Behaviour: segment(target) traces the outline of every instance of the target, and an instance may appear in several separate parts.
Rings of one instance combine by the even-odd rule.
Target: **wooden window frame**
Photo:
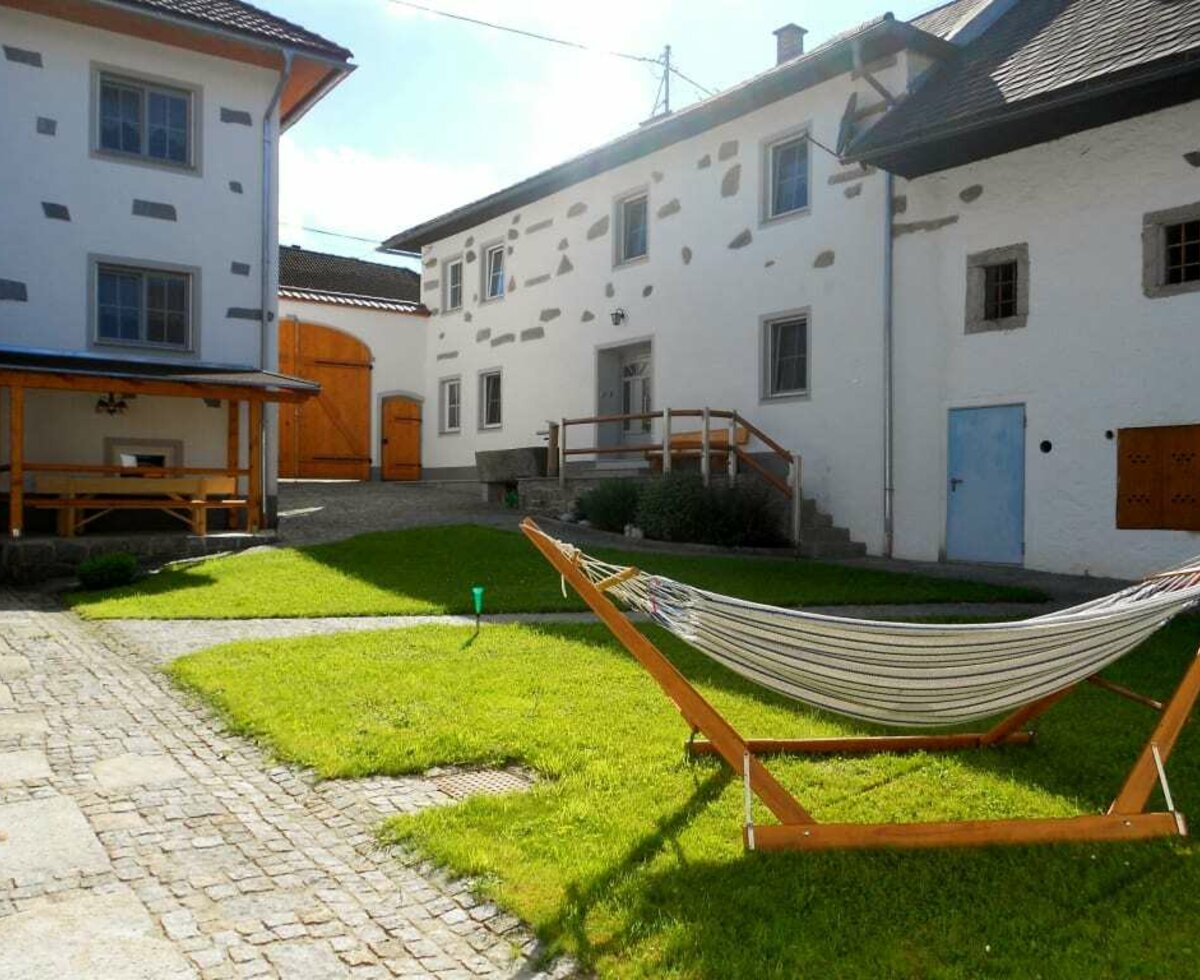
[[[93,256],[90,260],[89,336],[91,345],[103,348],[116,347],[186,354],[195,353],[197,346],[196,327],[199,321],[199,269],[104,256]],[[139,276],[141,280],[141,292],[139,300],[139,339],[132,340],[102,336],[100,330],[100,277],[106,271]],[[148,340],[148,300],[149,278],[157,276],[183,279],[187,291],[185,305],[185,339],[183,343]]]
[[[176,173],[201,176],[202,116],[203,94],[201,87],[178,80],[149,75],[114,66],[93,63],[91,67],[90,124],[90,153],[93,158],[149,167]],[[187,160],[182,162],[151,156],[149,150],[148,97],[154,91],[171,96],[183,96],[187,103]],[[140,150],[135,152],[106,148],[101,143],[102,129],[101,99],[105,82],[137,90],[141,97],[141,119]]]

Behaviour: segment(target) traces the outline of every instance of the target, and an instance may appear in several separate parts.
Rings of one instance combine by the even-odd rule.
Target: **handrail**
[[[249,476],[249,468],[205,467],[133,467],[113,465],[58,463],[26,463],[23,468],[27,472],[67,473],[83,473],[101,475],[117,475],[137,477],[161,477],[177,475]]]
[[[560,486],[565,486],[567,461],[571,456],[593,456],[637,453],[662,455],[663,473],[670,472],[672,458],[700,457],[702,477],[706,486],[710,479],[712,457],[725,458],[730,481],[736,479],[738,462],[743,463],[790,502],[793,541],[799,543],[802,508],[800,485],[801,459],[735,410],[706,408],[667,408],[652,412],[621,413],[549,420],[546,434],[548,443],[549,475],[558,477]],[[567,430],[571,427],[657,420],[663,421],[659,442],[614,446],[568,447]],[[739,428],[787,465],[788,475],[784,480],[738,444]],[[703,420],[700,445],[678,445],[672,437],[672,421],[682,418]],[[714,440],[711,424],[714,419],[723,421],[718,431],[727,432],[726,438]]]

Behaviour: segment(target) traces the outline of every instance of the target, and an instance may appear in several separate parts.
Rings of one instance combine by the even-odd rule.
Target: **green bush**
[[[639,499],[639,488],[636,482],[623,479],[613,479],[600,482],[596,487],[582,494],[576,502],[576,512],[581,519],[585,519],[594,527],[605,531],[623,532],[627,524],[635,523]]]
[[[136,579],[138,572],[138,561],[133,555],[123,552],[117,552],[86,559],[79,567],[77,572],[82,588],[89,590],[98,590],[112,588],[130,584]]]
[[[754,484],[720,485],[705,487],[700,476],[689,473],[672,473],[646,485],[641,493],[635,522],[650,539],[711,544],[726,547],[771,547],[786,544],[781,528],[779,504],[764,487]]]

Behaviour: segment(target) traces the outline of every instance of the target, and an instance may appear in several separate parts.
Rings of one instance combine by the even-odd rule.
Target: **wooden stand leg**
[[[249,427],[248,450],[249,458],[247,528],[251,533],[257,533],[261,526],[262,486],[262,428],[263,406],[261,401],[253,400],[249,402]]]

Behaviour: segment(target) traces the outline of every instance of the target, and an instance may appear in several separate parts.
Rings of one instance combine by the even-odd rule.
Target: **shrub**
[[[636,482],[623,479],[609,479],[601,482],[580,496],[576,503],[576,512],[580,518],[588,520],[591,525],[602,530],[623,532],[627,524],[634,523],[638,510],[639,488]]]
[[[771,547],[787,543],[781,529],[781,505],[765,487],[756,484],[718,485],[705,488],[701,476],[689,473],[671,473],[645,486],[642,491],[635,521],[648,538],[671,541],[703,543],[727,547]]]
[[[79,567],[77,574],[83,588],[89,590],[101,590],[130,584],[136,579],[138,572],[138,561],[133,555],[123,552],[118,552],[86,559]]]

